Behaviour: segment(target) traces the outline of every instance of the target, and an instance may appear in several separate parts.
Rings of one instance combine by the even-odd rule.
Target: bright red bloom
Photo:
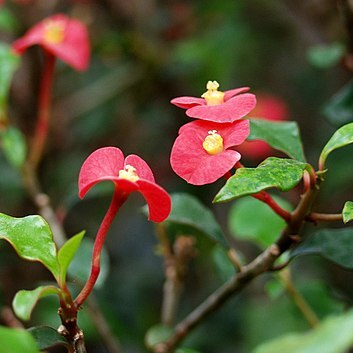
[[[247,87],[229,90],[224,92],[218,91],[219,84],[215,81],[209,81],[207,84],[207,91],[201,96],[204,98],[190,97],[181,97],[171,100],[171,103],[181,108],[186,109],[186,115],[192,118],[225,123],[232,122],[245,116],[256,106],[256,98],[254,94],[246,93],[250,89]]]
[[[171,165],[176,174],[177,174],[191,184],[196,185],[202,185],[212,183],[223,176],[234,167],[235,163],[239,161],[241,157],[239,153],[231,148],[244,142],[249,134],[249,120],[244,120],[236,121],[232,123],[218,123],[200,120],[196,120],[183,126],[179,129],[179,134],[173,146],[170,159]]]
[[[29,47],[33,45],[38,45],[42,46],[44,50],[59,58],[67,64],[80,71],[86,70],[89,64],[90,54],[90,47],[87,29],[81,22],[75,19],[71,19],[63,14],[57,14],[43,20],[35,25],[25,33],[25,35],[17,40],[13,44],[13,48],[17,53],[21,54]]]
[[[270,95],[257,95],[257,104],[255,108],[248,117],[250,118],[255,117],[253,118],[265,119],[275,121],[279,121],[288,120],[288,110],[286,105],[284,101],[278,97]],[[273,151],[271,147],[265,142],[260,140],[255,140],[251,141],[246,141],[240,146],[238,150],[243,156],[254,160],[263,159],[271,155]]]
[[[104,147],[95,151],[86,159],[81,168],[79,175],[79,195],[82,199],[88,191],[97,183],[108,180],[114,182],[116,191],[120,193],[123,197],[127,197],[131,192],[136,191],[140,192],[144,197],[148,205],[149,211],[149,219],[155,222],[163,222],[168,216],[171,209],[171,200],[169,194],[162,188],[156,184],[153,174],[146,162],[136,155],[130,155],[125,158],[121,150],[115,147]]]

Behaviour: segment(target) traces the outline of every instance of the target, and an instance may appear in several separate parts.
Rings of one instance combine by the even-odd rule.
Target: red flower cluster
[[[201,98],[193,97],[181,97],[173,99],[171,103],[186,110],[186,114],[190,117],[198,119],[181,127],[177,138],[172,149],[170,160],[173,170],[190,184],[201,185],[212,183],[230,171],[242,156],[232,148],[244,142],[250,132],[248,120],[239,120],[247,115],[256,105],[256,99],[253,94],[247,93],[248,87],[240,88],[222,92],[218,90],[219,84],[215,81],[208,81],[207,90]]]
[[[74,68],[80,71],[86,70],[89,64],[90,54],[90,48],[87,30],[85,26],[80,21],[69,18],[63,14],[56,14],[45,19],[35,25],[25,33],[25,35],[17,40],[13,44],[13,48],[17,53],[21,54],[29,47],[33,45],[40,45],[44,50],[65,62]]]

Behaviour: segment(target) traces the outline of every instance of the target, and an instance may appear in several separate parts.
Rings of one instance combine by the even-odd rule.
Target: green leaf
[[[352,333],[353,327],[353,311],[349,311],[347,314],[329,318],[323,321],[314,329],[309,332],[288,334],[288,335],[261,345],[254,350],[253,353],[337,353],[345,353],[353,345],[353,337]]]
[[[34,338],[36,341],[38,345],[40,350],[46,350],[49,348],[59,345],[67,345],[68,343],[64,337],[57,332],[57,330],[51,327],[45,326],[39,326],[35,327],[31,327],[31,328],[27,330]]]
[[[343,221],[345,224],[352,220],[353,220],[353,202],[351,201],[347,201],[344,206],[342,213],[343,217]]]
[[[20,63],[20,57],[14,53],[9,45],[0,42],[0,122],[3,114],[6,114],[7,98],[9,90],[13,75]]]
[[[66,280],[66,276],[68,268],[76,253],[81,243],[83,237],[85,233],[85,231],[81,231],[81,232],[71,238],[67,241],[65,243],[60,249],[58,252],[58,256],[57,256],[60,269],[59,280],[59,284],[64,284]]]
[[[341,59],[346,52],[346,48],[343,44],[336,42],[331,44],[325,45],[320,45],[314,46],[309,49],[307,54],[309,62],[314,66],[318,68],[324,69],[329,68],[337,64]]]
[[[166,341],[171,337],[173,333],[173,329],[169,327],[162,324],[157,324],[149,329],[146,334],[145,339],[145,344],[147,348],[151,349],[158,344]]]
[[[329,154],[333,151],[337,149],[348,145],[352,143],[353,143],[353,122],[343,126],[336,131],[331,138],[327,143],[323,149],[320,156],[319,161],[320,169],[323,170],[324,168],[325,162]]]
[[[275,241],[286,224],[284,220],[270,209],[265,203],[253,198],[246,197],[246,198],[238,200],[231,207],[228,220],[229,228],[233,236],[239,239],[249,240],[254,242],[258,245],[263,248],[267,247]],[[287,210],[291,210],[291,205],[284,200],[278,197],[273,197],[276,202],[283,208]]]
[[[38,261],[48,268],[57,280],[59,273],[59,266],[57,260],[57,255],[56,246],[53,240],[53,235],[47,222],[41,217],[37,215],[20,218],[16,218],[0,213],[0,239],[3,239],[9,242],[14,248],[21,258],[32,261]]]
[[[227,248],[229,247],[222,230],[219,224],[216,220],[212,212],[197,200],[197,198],[185,193],[176,193],[171,195],[172,201],[172,210],[170,215],[167,220],[167,222],[175,223],[189,226],[195,229],[199,232],[217,242]]]
[[[292,251],[291,256],[292,258],[297,256],[306,255],[318,254],[341,266],[349,269],[353,269],[353,228],[343,228],[339,229],[321,229],[304,241],[302,244]]]
[[[341,126],[348,123],[353,121],[353,80],[352,80],[342,88],[334,95],[330,99],[323,107],[323,113],[329,122],[337,126]]]
[[[0,30],[8,32],[12,32],[20,27],[17,19],[15,15],[8,9],[2,7],[0,11]]]
[[[271,188],[277,188],[283,191],[288,191],[295,187],[300,181],[308,164],[294,160],[271,157],[265,160],[257,168],[239,168],[233,176],[229,178],[224,186],[215,197],[214,202],[223,202],[232,200],[236,198],[257,193],[263,190]]]
[[[248,138],[250,140],[255,140],[260,139],[266,142],[272,147],[283,152],[292,158],[305,163],[305,158],[304,154],[298,126],[296,122],[282,122],[251,118],[250,120],[250,130],[251,132]]]
[[[21,329],[17,329],[5,327],[0,326],[0,343],[1,341],[0,349],[0,353],[40,353],[37,345],[32,335],[25,330]]]
[[[175,353],[200,353],[200,352],[193,349],[187,348],[180,348],[178,349],[177,349]]]
[[[17,292],[14,298],[12,303],[15,314],[22,320],[29,320],[32,312],[39,299],[47,296],[53,294],[60,294],[60,289],[54,286],[41,286],[33,290],[21,290]]]
[[[95,245],[91,239],[86,238],[82,240],[80,247],[80,251],[76,253],[76,255],[69,266],[68,270],[68,274],[73,278],[77,280],[82,284],[84,284],[88,278],[90,274],[91,268],[93,245]],[[109,272],[109,257],[107,252],[103,246],[103,250],[101,254],[101,264],[99,276],[97,281],[95,285],[95,289],[99,288],[103,284],[107,277]]]
[[[27,148],[25,139],[21,131],[15,128],[10,127],[1,133],[3,151],[7,159],[10,163],[12,165],[16,168],[21,168],[25,160],[26,156]]]

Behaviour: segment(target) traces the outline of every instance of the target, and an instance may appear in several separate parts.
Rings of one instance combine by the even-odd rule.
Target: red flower
[[[59,58],[74,68],[80,71],[86,70],[89,64],[90,48],[87,30],[85,26],[78,20],[68,18],[68,17],[62,14],[57,14],[43,20],[35,25],[25,33],[25,35],[17,40],[13,44],[13,48],[17,53],[21,54],[29,47],[33,45],[38,45],[42,46],[44,50]]]
[[[211,183],[223,176],[240,160],[241,156],[237,151],[231,149],[232,147],[240,144],[246,139],[249,134],[249,120],[244,120],[236,121],[232,123],[218,123],[200,120],[196,120],[183,126],[179,129],[179,134],[173,146],[170,159],[171,165],[176,174],[177,174],[191,184],[196,185],[202,185]]]
[[[255,95],[248,93],[243,93],[248,91],[249,87],[246,87],[230,90],[224,92],[218,91],[219,84],[215,81],[208,81],[207,86],[207,91],[202,96],[202,98],[192,97],[181,97],[171,100],[171,103],[186,110],[186,115],[192,118],[225,123],[232,122],[245,116],[255,107],[256,103]]]
[[[288,110],[285,102],[278,97],[269,95],[261,95],[257,97],[257,104],[254,110],[250,114],[249,118],[254,117],[254,118],[265,119],[275,121],[279,121],[288,120]],[[252,141],[245,141],[238,149],[241,154],[245,157],[250,159],[255,160],[263,159],[271,155],[273,151],[271,147],[265,142],[260,140],[254,140]]]
[[[144,197],[147,202],[149,210],[149,219],[155,222],[161,222],[167,218],[171,209],[171,200],[169,194],[162,188],[155,183],[153,174],[146,162],[136,155],[130,155],[125,158],[121,150],[114,147],[104,147],[95,151],[86,159],[81,168],[79,176],[79,195],[82,199],[88,191],[96,184],[102,181],[108,180],[114,182],[116,192],[120,193],[123,199],[127,197],[131,192],[136,191],[140,192]]]

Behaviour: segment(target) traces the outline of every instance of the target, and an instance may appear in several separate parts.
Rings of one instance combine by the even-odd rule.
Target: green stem
[[[87,298],[91,292],[97,280],[100,270],[100,258],[102,249],[109,229],[117,213],[121,206],[125,201],[128,196],[120,191],[115,190],[113,198],[97,233],[94,245],[92,257],[92,261],[91,274],[83,288],[79,294],[74,301],[77,307],[80,307]]]
[[[53,78],[56,59],[54,55],[46,51],[45,52],[45,60],[40,89],[39,95],[38,110],[38,114],[35,132],[30,150],[29,160],[35,170],[38,165],[42,157],[45,145],[48,135],[50,119],[51,97]]]

